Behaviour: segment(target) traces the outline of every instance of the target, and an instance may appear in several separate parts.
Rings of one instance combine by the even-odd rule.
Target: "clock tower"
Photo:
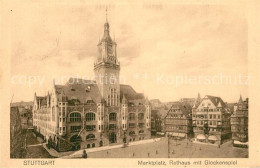
[[[109,32],[109,24],[107,20],[106,19],[106,23],[104,25],[104,34],[102,38],[99,42],[97,46],[98,48],[98,54],[96,60],[94,64],[94,70],[95,74],[96,82],[99,88],[102,98],[106,101],[106,105],[109,106],[119,106],[120,104],[120,88],[119,79],[120,63],[118,62],[116,49],[117,45],[116,42],[111,39]]]

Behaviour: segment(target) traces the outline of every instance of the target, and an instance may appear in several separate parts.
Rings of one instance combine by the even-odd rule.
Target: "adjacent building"
[[[21,120],[18,107],[10,107],[10,158],[21,158],[21,154],[22,140],[22,131]]]
[[[206,95],[200,102],[196,102],[193,107],[192,110],[192,118],[193,130],[195,138],[196,141],[209,143],[220,144],[226,139],[230,138],[231,134],[230,127],[230,114],[226,107],[226,105],[220,97]]]
[[[149,139],[151,130],[151,106],[148,100],[142,93],[137,93],[130,85],[121,85],[119,82],[120,64],[117,57],[117,43],[111,39],[109,32],[109,22],[104,23],[104,35],[97,45],[98,49],[98,53],[94,65],[95,81],[75,78],[70,78],[65,85],[56,85],[54,81],[53,87],[50,93],[43,97],[37,96],[35,93],[33,111],[33,124],[36,130],[44,136],[57,150],[62,151],[84,148],[89,148],[106,145],[123,143],[140,140]]]
[[[165,130],[166,134],[170,135],[177,138],[191,138],[193,134],[192,125],[192,108],[188,103],[178,102],[174,102],[176,103],[172,103],[172,105],[167,114],[165,118],[164,125]]]
[[[231,128],[233,144],[236,145],[247,145],[248,141],[248,97],[244,102],[241,95],[240,98],[237,104],[235,104],[234,108],[234,112],[231,116]]]
[[[32,123],[32,110],[33,102],[24,102],[23,101],[19,102],[11,103],[11,107],[18,107],[18,110],[20,115],[22,130],[25,131],[29,128],[32,128],[33,124]]]
[[[152,109],[151,114],[151,134],[153,135],[157,135],[161,136],[164,135],[164,119],[166,115],[168,110],[165,109],[165,107],[162,108]]]

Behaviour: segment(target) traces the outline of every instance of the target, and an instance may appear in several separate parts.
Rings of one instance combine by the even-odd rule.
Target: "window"
[[[109,120],[112,121],[116,121],[116,118],[117,114],[115,113],[110,113],[109,116]]]
[[[144,127],[144,123],[140,123],[138,124],[139,128],[143,128]]]
[[[53,105],[52,110],[52,121],[55,121],[55,109]]]
[[[86,125],[85,129],[88,131],[94,131],[96,127],[96,125]]]
[[[79,132],[81,130],[81,126],[70,126],[70,131],[73,132]]]
[[[107,102],[108,107],[109,106],[113,106],[117,105],[118,97],[117,92],[116,94],[116,89],[115,88],[111,88],[110,90],[110,94],[108,95]]]
[[[140,130],[139,133],[140,134],[144,134],[144,130]]]
[[[87,105],[93,105],[94,103],[94,101],[92,100],[87,100]]]
[[[86,136],[86,140],[91,140],[95,139],[95,135],[94,134],[90,134]]]
[[[135,113],[130,113],[129,116],[129,120],[135,120]]]
[[[134,128],[135,127],[135,123],[129,123],[129,128]]]
[[[81,120],[81,114],[79,113],[71,113],[70,116],[70,122],[80,122]]]
[[[139,121],[140,120],[144,119],[144,113],[139,113],[138,116]]]
[[[216,114],[215,115],[214,113],[213,118],[216,119]]]
[[[130,137],[131,135],[135,135],[135,132],[134,131],[130,131],[129,133]]]
[[[114,124],[109,124],[109,130],[113,130],[116,129],[116,125]]]
[[[95,119],[95,114],[93,113],[87,113],[86,116],[86,121],[94,121]]]
[[[220,115],[218,115],[218,119],[220,119]]]
[[[209,115],[210,119],[212,119],[212,114]]]
[[[216,121],[213,121],[213,125],[216,125]]]
[[[70,138],[70,142],[77,142],[82,141],[81,136],[75,135],[74,135]]]

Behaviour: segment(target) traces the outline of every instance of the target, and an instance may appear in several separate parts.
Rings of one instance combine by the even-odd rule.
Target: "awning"
[[[178,136],[183,138],[187,135],[185,133],[179,133]]]
[[[199,134],[198,136],[197,134],[197,139],[201,140],[205,140],[206,139],[205,135],[201,134]]]
[[[234,144],[247,145],[248,145],[248,142],[242,142],[235,140],[234,139]]]
[[[172,135],[173,136],[178,136],[179,134],[174,132]]]
[[[218,139],[216,136],[212,135],[208,137],[208,140],[217,141]]]

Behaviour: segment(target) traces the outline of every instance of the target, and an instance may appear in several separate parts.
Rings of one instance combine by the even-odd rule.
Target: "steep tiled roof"
[[[63,96],[68,97],[66,98],[70,100],[73,99],[78,99],[81,103],[86,102],[86,100],[92,99],[95,103],[97,103],[101,101],[101,95],[98,87],[95,81],[79,79],[77,78],[70,78],[66,85],[55,85],[55,88],[56,92],[59,96]],[[121,102],[124,95],[127,100],[129,100],[144,99],[144,95],[141,93],[136,93],[136,91],[129,85],[120,85],[120,98]]]
[[[214,96],[206,95],[211,101],[215,106],[218,106],[219,102],[220,103],[222,107],[226,107],[226,105],[223,100],[219,97]]]
[[[99,89],[97,85],[94,81],[79,79],[75,78],[71,78],[66,84],[67,85],[55,85],[55,89],[58,96],[65,96],[68,100],[77,99],[81,102],[79,103],[84,103],[88,100],[92,99],[95,103],[99,103],[101,100],[101,95]]]
[[[183,114],[187,116],[188,115],[192,113],[192,108],[188,103],[178,102],[173,102],[171,103],[172,105],[170,109],[174,108],[179,109],[180,109]],[[168,115],[169,115],[170,111],[169,109],[165,117]]]
[[[186,115],[190,114],[191,113],[192,107],[187,103],[180,102],[177,102],[173,103],[171,108],[173,108],[180,109],[183,114]]]
[[[123,96],[124,95],[127,100],[143,99],[145,98],[143,94],[144,93],[136,93],[136,91],[129,85],[120,85],[120,100],[122,100]]]

